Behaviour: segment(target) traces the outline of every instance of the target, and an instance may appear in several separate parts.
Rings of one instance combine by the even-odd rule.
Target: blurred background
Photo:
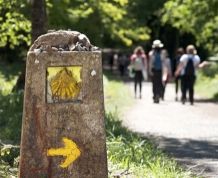
[[[156,148],[150,140],[139,135],[126,130],[121,124],[119,119],[126,108],[134,103],[132,94],[123,82],[132,80],[128,74],[127,68],[130,62],[129,58],[135,47],[139,45],[143,47],[147,56],[151,48],[153,40],[159,39],[164,43],[164,48],[168,50],[172,65],[176,54],[176,49],[180,47],[185,47],[189,44],[194,44],[202,61],[207,61],[211,64],[209,66],[200,71],[196,87],[198,93],[204,98],[211,101],[218,101],[218,15],[217,10],[218,4],[217,0],[109,0],[0,0],[0,145],[1,149],[0,164],[0,177],[16,177],[19,160],[19,149],[21,129],[24,86],[25,82],[25,63],[27,51],[32,43],[39,36],[45,33],[49,30],[57,30],[61,29],[78,31],[87,35],[92,44],[101,48],[103,55],[103,59],[105,94],[106,123],[109,167],[110,176],[116,175],[117,170],[119,176],[136,175],[139,177],[186,177],[197,176],[188,171],[183,169],[173,160]],[[124,76],[120,78],[118,54],[125,54],[126,58]]]

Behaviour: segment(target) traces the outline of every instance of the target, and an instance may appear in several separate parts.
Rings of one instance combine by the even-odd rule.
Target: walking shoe
[[[185,104],[186,100],[184,99],[182,99],[182,104]]]
[[[157,97],[155,98],[154,99],[154,103],[159,103],[159,98]]]
[[[157,100],[156,100],[153,102],[158,104],[159,103],[159,99]]]

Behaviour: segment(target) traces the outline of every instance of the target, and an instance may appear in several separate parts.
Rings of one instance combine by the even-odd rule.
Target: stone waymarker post
[[[106,145],[104,123],[104,110],[103,93],[101,52],[96,50],[85,36],[77,32],[67,31],[57,31],[39,37],[35,42],[28,53],[26,72],[26,78],[23,121],[21,151],[20,167],[19,178],[107,178]]]

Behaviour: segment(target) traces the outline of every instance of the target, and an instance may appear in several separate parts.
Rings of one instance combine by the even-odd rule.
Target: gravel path
[[[135,105],[128,111],[127,111],[123,120],[123,124],[131,130],[152,138],[158,146],[173,156],[176,160],[184,165],[188,169],[206,178],[218,178],[218,103],[213,103],[197,98],[193,107],[187,102],[184,106],[179,102],[175,102],[174,85],[170,84],[167,86],[166,91],[165,101],[163,101],[158,104],[154,104],[152,100],[151,83],[145,83],[143,86],[143,92],[142,99],[137,99]],[[133,83],[128,83],[129,86],[133,93]]]

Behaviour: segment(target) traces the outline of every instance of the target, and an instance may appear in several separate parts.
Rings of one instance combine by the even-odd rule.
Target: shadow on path
[[[180,139],[164,137],[149,135],[145,135],[144,133],[144,136],[150,139],[154,140],[154,141],[158,148],[162,149],[164,151],[168,154],[170,155],[182,165],[186,168],[193,171],[199,175],[204,175],[204,177],[210,177],[214,178],[218,177],[218,175],[214,175],[214,171],[216,172],[218,169],[218,140],[216,141],[211,141],[184,139]]]
[[[198,99],[200,98],[194,100],[196,101],[194,102],[199,103],[211,103],[218,104],[218,99],[214,98],[215,99]]]

